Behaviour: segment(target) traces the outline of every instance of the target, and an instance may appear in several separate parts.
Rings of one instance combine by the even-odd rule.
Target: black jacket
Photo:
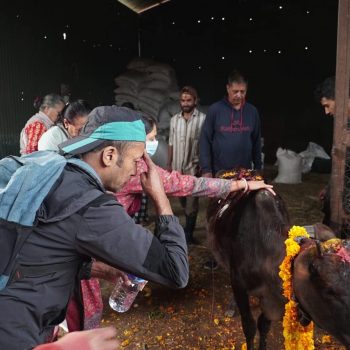
[[[113,196],[107,195],[99,181],[83,170],[73,165],[68,165],[44,201],[38,213],[38,223],[21,250],[20,262],[12,281],[0,294],[0,349],[13,350],[26,350],[46,341],[52,333],[52,328],[64,320],[67,305],[77,279],[77,275],[82,263],[92,257],[125,271],[152,281],[171,287],[180,288],[186,286],[189,274],[186,242],[182,228],[175,216],[161,216],[157,219],[158,231],[157,237],[132,220]]]

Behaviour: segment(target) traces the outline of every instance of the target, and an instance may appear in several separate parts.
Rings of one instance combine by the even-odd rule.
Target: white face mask
[[[156,152],[158,145],[158,140],[153,140],[155,141],[146,141],[146,152],[149,154],[147,155],[153,156]]]

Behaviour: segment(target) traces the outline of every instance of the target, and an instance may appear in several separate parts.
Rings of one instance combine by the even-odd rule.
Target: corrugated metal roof
[[[162,4],[171,1],[169,0],[163,0],[159,1],[151,0],[117,0],[121,3],[126,6],[130,9],[138,14],[139,14],[146,11],[150,9],[158,6]]]

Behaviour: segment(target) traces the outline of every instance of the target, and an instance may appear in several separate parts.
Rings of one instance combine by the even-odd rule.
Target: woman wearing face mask
[[[165,191],[168,195],[180,197],[183,196],[204,196],[211,197],[226,198],[229,193],[245,189],[254,190],[262,188],[267,188],[272,192],[272,186],[264,183],[264,181],[235,181],[216,178],[211,178],[197,177],[190,175],[183,175],[176,171],[170,172],[160,167],[156,167],[163,181]],[[119,191],[115,195],[118,200],[124,207],[128,214],[132,216],[140,209],[141,203],[141,195],[143,191],[140,178],[140,174],[147,171],[147,165],[142,159],[137,166],[137,175],[132,177],[126,185]],[[144,116],[142,120],[144,122],[146,131],[146,152],[152,157],[155,153],[159,142],[156,140],[157,130],[156,122],[153,118]]]
[[[55,126],[53,126],[43,134],[39,141],[38,146],[38,150],[41,151],[45,150],[58,151],[58,145],[63,142],[70,138],[77,136],[86,123],[91,109],[87,102],[83,100],[78,100],[67,105],[62,114],[57,121]]]

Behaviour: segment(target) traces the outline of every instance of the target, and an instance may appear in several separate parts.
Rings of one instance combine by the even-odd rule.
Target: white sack
[[[326,159],[330,159],[330,157],[325,151],[322,146],[312,142],[309,142],[308,146],[306,150],[299,153],[299,154],[302,158],[302,171],[303,173],[307,173],[311,171],[312,166],[313,162],[316,157]]]
[[[278,148],[277,152],[276,152],[278,168],[278,176],[274,180],[274,182],[279,183],[294,184],[301,183],[302,177],[302,157],[296,153],[290,150],[286,149]]]

